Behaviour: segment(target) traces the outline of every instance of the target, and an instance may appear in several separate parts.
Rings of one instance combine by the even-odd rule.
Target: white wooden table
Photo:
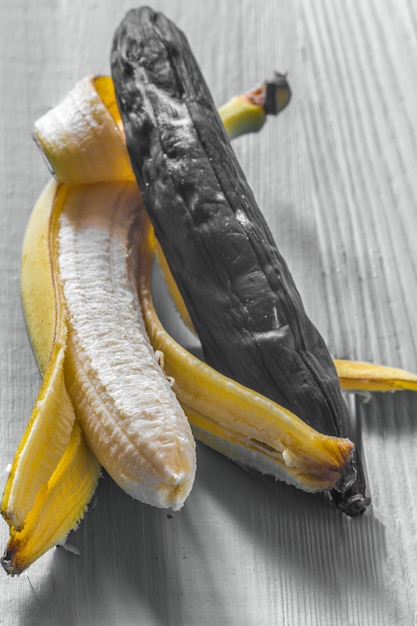
[[[218,104],[267,77],[275,69],[288,72],[294,96],[289,108],[258,135],[245,136],[235,142],[237,153],[293,273],[308,310],[336,357],[372,360],[417,371],[417,209],[417,5],[410,0],[196,0],[154,2],[185,31]],[[345,623],[354,626],[410,626],[417,623],[417,393],[374,394],[369,402],[351,394],[348,399],[363,448],[373,506],[360,520],[344,519],[324,497],[309,495],[244,470],[200,445],[196,485],[184,509],[173,516],[133,501],[106,478],[100,482],[93,507],[69,542],[80,551],[79,557],[58,547],[16,579],[0,573],[0,623],[6,626],[24,625],[91,626],[183,626],[323,626]],[[11,462],[41,383],[26,335],[19,297],[20,250],[28,215],[49,174],[30,136],[34,120],[58,102],[84,74],[108,73],[112,33],[131,3],[126,0],[37,0],[0,0],[0,273],[0,468]],[[7,543],[7,524],[0,524],[0,545]]]

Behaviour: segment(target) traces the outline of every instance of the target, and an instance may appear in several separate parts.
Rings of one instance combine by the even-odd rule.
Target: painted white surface
[[[308,311],[327,339],[334,356],[373,360],[417,371],[415,312],[417,305],[416,201],[417,181],[417,9],[410,0],[364,0],[360,2],[327,0],[178,0],[153,2],[186,32],[218,104],[269,75],[274,69],[288,71],[294,97],[287,111],[269,123],[261,134],[238,139],[234,146],[299,287]],[[373,507],[361,520],[343,518],[324,498],[306,494],[245,471],[199,445],[197,482],[185,508],[174,516],[132,501],[107,478],[101,481],[92,510],[68,541],[79,549],[80,557],[62,549],[52,551],[17,579],[0,574],[0,622],[6,626],[27,625],[255,626],[410,625],[417,624],[417,507],[416,502],[417,394],[405,393],[393,395],[374,395],[369,403],[349,397],[364,451]],[[84,74],[109,72],[109,53],[113,31],[132,2],[82,0],[0,0],[0,381],[0,468],[11,462],[41,382],[29,346],[20,307],[19,286],[20,249],[29,212],[49,175],[30,137],[34,120],[58,102]],[[0,542],[6,544],[7,525],[0,524]]]

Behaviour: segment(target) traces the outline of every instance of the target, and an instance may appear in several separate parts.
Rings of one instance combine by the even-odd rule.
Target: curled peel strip
[[[18,575],[50,548],[64,541],[69,532],[77,527],[95,490],[101,470],[96,459],[87,446],[66,389],[63,370],[67,334],[65,316],[56,296],[56,285],[53,280],[50,250],[50,235],[55,232],[56,222],[51,215],[59,185],[52,180],[42,193],[34,208],[28,226],[23,248],[22,275],[22,299],[30,339],[43,379],[38,398],[14,459],[2,498],[1,511],[10,528],[10,537],[1,563],[8,574]]]

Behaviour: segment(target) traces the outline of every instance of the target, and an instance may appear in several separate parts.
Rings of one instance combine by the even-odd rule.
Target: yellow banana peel
[[[100,182],[119,181],[135,181],[124,140],[121,121],[117,108],[113,84],[109,77],[94,77],[88,76],[76,83],[63,101],[35,122],[33,135],[55,176],[60,182],[70,186]]]
[[[67,390],[65,367],[68,338],[68,324],[60,285],[56,278],[58,218],[68,200],[68,187],[134,180],[124,141],[123,131],[111,78],[103,76],[86,78],[78,83],[65,100],[36,123],[34,135],[59,183],[51,180],[34,208],[27,230],[22,259],[22,298],[29,336],[43,379],[37,402],[15,457],[3,496],[1,511],[10,527],[10,538],[2,564],[9,574],[18,574],[51,547],[63,541],[69,531],[77,526],[95,489],[100,473],[100,465],[88,446]],[[188,326],[192,328],[188,313],[145,216],[141,213],[141,229],[135,232],[141,251],[136,269],[139,296],[148,335],[165,371],[191,423],[195,437],[232,459],[308,490],[316,491],[336,487],[348,466],[353,446],[350,441],[319,434],[285,409],[220,374],[184,350],[163,328],[154,309],[150,287],[151,260],[156,251],[174,300]],[[417,376],[402,370],[358,362],[334,360],[342,386],[350,390],[417,390]],[[226,128],[232,137],[263,126],[266,116],[257,90],[253,98],[237,97],[220,110]],[[289,92],[282,81],[275,95],[279,112],[289,101]]]
[[[10,575],[19,574],[49,548],[63,541],[69,532],[77,526],[95,489],[100,472],[99,462],[89,448],[97,443],[91,430],[83,421],[89,440],[89,447],[78,419],[92,419],[104,450],[94,449],[117,482],[132,495],[157,506],[179,508],[191,489],[195,471],[195,446],[189,425],[146,337],[145,347],[154,373],[146,387],[140,385],[146,356],[138,345],[138,376],[118,376],[117,366],[106,360],[113,352],[107,350],[105,366],[124,382],[127,377],[139,396],[134,403],[122,387],[115,397],[116,407],[107,407],[108,391],[98,382],[92,388],[93,404],[82,406],[90,390],[85,387],[86,370],[83,363],[77,368],[74,332],[74,312],[68,305],[64,292],[65,284],[59,264],[62,259],[64,216],[75,231],[86,231],[96,224],[95,238],[103,231],[103,247],[110,250],[111,270],[116,272],[119,280],[126,255],[124,248],[119,249],[120,265],[114,263],[120,242],[118,236],[121,226],[129,233],[128,214],[134,216],[139,196],[136,184],[112,182],[71,188],[52,181],[40,196],[29,222],[23,250],[22,283],[25,316],[37,359],[44,377],[37,403],[16,454],[3,496],[2,513],[10,527],[10,538],[1,564]],[[158,403],[162,403],[162,411],[172,422],[176,406],[183,415],[183,429],[176,418],[172,424],[173,438],[170,444],[169,423],[158,424]],[[139,440],[135,444],[135,429],[127,423],[129,405],[133,407],[135,422],[143,412],[145,423],[138,422]],[[132,331],[123,325],[119,329],[136,351],[133,334],[140,335],[133,312]],[[139,471],[139,495],[129,492],[132,480],[129,468],[133,464],[135,475]],[[123,424],[106,425],[106,415],[112,413],[122,415]],[[132,293],[127,289],[127,310],[139,311],[139,303],[135,306]],[[111,299],[117,292],[119,285],[108,284]],[[93,291],[88,293],[87,308],[94,307]],[[129,370],[135,368],[135,355],[129,355]],[[115,219],[103,223],[106,210]],[[35,297],[38,280],[42,299]],[[97,254],[97,263],[103,266],[103,255]],[[151,425],[150,435],[146,441],[147,422]],[[79,210],[87,223],[76,217]],[[166,472],[165,467],[173,469],[174,475]],[[115,360],[124,353],[118,349]],[[75,397],[67,392],[76,389]],[[131,282],[126,272],[126,285]],[[158,431],[164,439],[158,441]],[[122,303],[118,302],[119,317]],[[119,440],[123,449],[116,448]],[[122,404],[126,395],[127,407]],[[70,256],[71,267],[75,258]]]
[[[39,490],[21,531],[17,531],[12,525],[10,529],[10,537],[1,561],[6,572],[11,575],[19,575],[35,561],[51,548],[64,542],[69,532],[77,528],[86,510],[88,504],[95,490],[100,473],[100,466],[88,447],[78,421],[75,421],[69,441],[51,477]],[[38,469],[35,463],[34,472]]]
[[[27,229],[23,249],[21,277],[21,295],[29,337],[43,380],[32,414],[14,458],[2,498],[1,511],[10,528],[10,539],[2,563],[8,573],[18,574],[50,547],[62,541],[71,529],[75,528],[95,488],[100,472],[100,466],[86,444],[67,391],[64,375],[64,365],[68,333],[59,286],[54,278],[56,271],[57,205],[64,204],[68,188],[52,180],[42,193],[34,208]],[[122,126],[116,104],[113,83],[109,77],[88,77],[78,83],[65,101],[35,124],[34,136],[45,154],[56,177],[71,185],[88,182],[134,179],[124,142]],[[46,510],[55,510],[56,514],[45,527],[40,518]],[[79,158],[84,146],[86,161]]]
[[[334,359],[334,361],[342,388],[349,391],[359,391],[392,392],[406,390],[417,391],[417,376],[403,369],[380,365],[367,362]]]
[[[149,285],[151,264],[155,245],[152,229],[148,227],[145,215],[142,210],[135,218],[142,225],[137,230],[134,248],[140,250],[134,270],[146,326],[151,341],[161,360],[166,376],[170,378],[174,389],[199,438],[218,450],[228,448],[228,456],[307,490],[324,490],[334,487],[340,479],[349,461],[353,446],[349,440],[322,435],[285,409],[254,392],[223,376],[189,353],[172,339],[160,324],[153,306]],[[52,198],[50,214],[65,212],[65,203],[70,200],[71,192],[61,193],[63,202],[57,205]],[[108,184],[102,184],[108,195]],[[88,213],[88,205],[82,209]]]
[[[162,328],[145,288],[149,281],[154,239],[140,230],[137,235],[143,242],[136,274],[141,285],[146,324],[155,349],[162,352],[166,376],[174,377],[173,387],[179,398],[198,438],[231,458],[307,490],[321,490],[333,487],[340,479],[349,460],[353,446],[349,441],[320,435],[297,418],[266,399],[223,377],[177,345]],[[41,479],[39,452],[33,450],[27,461],[28,474],[12,471],[3,497],[2,512],[10,526],[10,538],[1,564],[10,575],[19,574],[51,547],[65,540],[66,535],[77,526],[95,489],[100,472],[99,464],[87,445],[67,392],[63,372],[63,356],[55,342],[56,332],[52,339],[52,350],[48,340],[52,336],[47,325],[43,343],[38,336],[37,360],[41,363],[47,362],[46,354],[50,354],[40,395],[46,393],[65,401],[72,416],[72,432],[67,440],[62,440],[63,451],[58,461],[45,448],[47,432],[35,408],[27,430],[42,445],[47,474]],[[36,206],[29,224],[27,241],[33,242],[32,234],[38,232],[40,241],[46,241],[51,234],[51,227],[65,208],[69,195],[68,190],[53,183],[47,187]],[[48,247],[32,246],[23,249],[32,272],[49,266],[45,258]],[[37,327],[38,310],[30,298],[25,298],[25,313],[31,335]],[[57,310],[55,289],[44,292],[42,307],[47,317]],[[25,449],[25,436],[15,458],[16,467],[20,468],[20,448]],[[23,490],[20,502],[9,497],[14,490]],[[43,272],[44,279],[50,277],[50,287],[54,286],[52,272]],[[52,368],[57,378],[48,377],[48,368]],[[18,528],[14,521],[17,513],[22,520]],[[33,487],[33,476],[39,484],[36,493]],[[53,407],[50,403],[45,405],[46,412]],[[57,434],[53,425],[52,434]]]
[[[224,376],[191,354],[181,346],[166,332],[158,318],[153,303],[150,284],[152,261],[156,241],[147,219],[143,214],[143,226],[138,232],[136,245],[141,247],[141,263],[136,272],[140,300],[148,334],[155,349],[162,353],[164,371],[172,380],[173,387],[189,419],[197,439],[236,461],[307,491],[316,491],[330,489],[346,478],[353,445],[348,439],[327,436],[319,433],[289,411],[265,397]]]

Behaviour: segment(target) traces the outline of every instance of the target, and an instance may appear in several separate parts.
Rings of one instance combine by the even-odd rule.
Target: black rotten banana
[[[279,252],[232,149],[203,77],[183,34],[161,14],[146,7],[128,13],[115,33],[112,53],[112,74],[126,137],[126,143],[146,208],[158,239],[201,342],[206,361],[219,371],[266,396],[293,412],[320,432],[335,436],[346,436],[349,431],[349,414],[342,395],[335,367],[323,339],[306,314],[302,301],[286,264]],[[361,463],[355,451],[352,467],[333,494],[338,505],[348,516],[363,513],[369,503]]]

